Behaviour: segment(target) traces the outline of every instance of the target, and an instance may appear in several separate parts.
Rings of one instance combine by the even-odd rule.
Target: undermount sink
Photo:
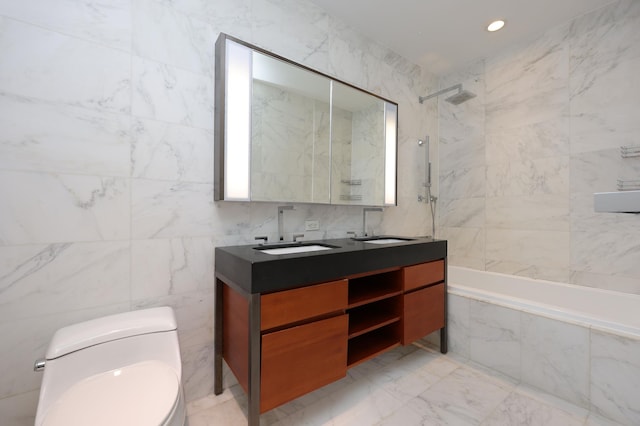
[[[255,247],[254,249],[266,254],[277,255],[299,253],[318,251],[329,250],[336,248],[336,246],[325,245],[321,244],[298,244],[294,245],[290,245],[271,247],[267,246],[263,247]]]
[[[371,244],[385,244],[400,243],[414,240],[411,238],[394,237],[378,236],[374,236],[372,237],[358,237],[353,239],[359,241]]]
[[[384,244],[399,243],[409,241],[412,239],[389,238],[379,238],[381,239],[367,240],[363,241],[366,243],[373,244]]]

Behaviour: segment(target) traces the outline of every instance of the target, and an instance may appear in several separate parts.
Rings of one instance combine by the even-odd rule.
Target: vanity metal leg
[[[220,280],[216,279],[215,284],[215,296],[214,319],[215,323],[214,336],[214,394],[217,395],[221,394],[223,390],[222,367],[222,362],[223,358],[222,354],[223,336],[223,284]]]
[[[444,279],[444,327],[440,329],[440,350],[442,354],[446,354],[448,351],[448,262],[445,256],[444,263],[445,272]]]
[[[259,426],[260,422],[260,399],[261,357],[261,344],[260,321],[261,310],[260,303],[260,294],[251,294],[249,297],[249,364],[248,405],[248,426]]]

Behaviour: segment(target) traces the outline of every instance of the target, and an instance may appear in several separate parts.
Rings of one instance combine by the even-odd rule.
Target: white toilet
[[[35,426],[96,426],[100,425],[137,426],[184,426],[186,415],[181,380],[181,362],[175,317],[172,308],[161,307],[108,316],[62,328],[55,333],[47,351],[36,419]],[[43,361],[36,362],[36,370],[42,369]]]

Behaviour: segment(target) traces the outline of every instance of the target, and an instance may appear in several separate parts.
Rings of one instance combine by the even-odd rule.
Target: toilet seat
[[[89,377],[79,382],[66,391],[50,408],[44,418],[43,426],[110,426],[114,425],[125,426],[159,426],[169,423],[177,405],[181,403],[181,387],[175,371],[168,365],[159,361],[145,361]]]

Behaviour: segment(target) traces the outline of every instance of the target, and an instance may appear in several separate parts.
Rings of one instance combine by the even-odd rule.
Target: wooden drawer
[[[409,291],[427,285],[444,281],[444,260],[439,260],[437,261],[411,266],[404,268],[404,291]]]
[[[264,412],[337,380],[345,376],[347,368],[348,315],[343,314],[338,316],[282,330],[263,334],[262,339],[261,391],[260,411]]]
[[[282,291],[261,296],[261,330],[266,330],[331,313],[345,310],[348,303],[348,293],[347,280],[341,280],[290,290]]]
[[[445,304],[444,283],[442,283],[403,295],[404,301],[403,331],[402,344],[406,345],[431,333],[443,327],[445,323],[445,316],[444,312]]]

